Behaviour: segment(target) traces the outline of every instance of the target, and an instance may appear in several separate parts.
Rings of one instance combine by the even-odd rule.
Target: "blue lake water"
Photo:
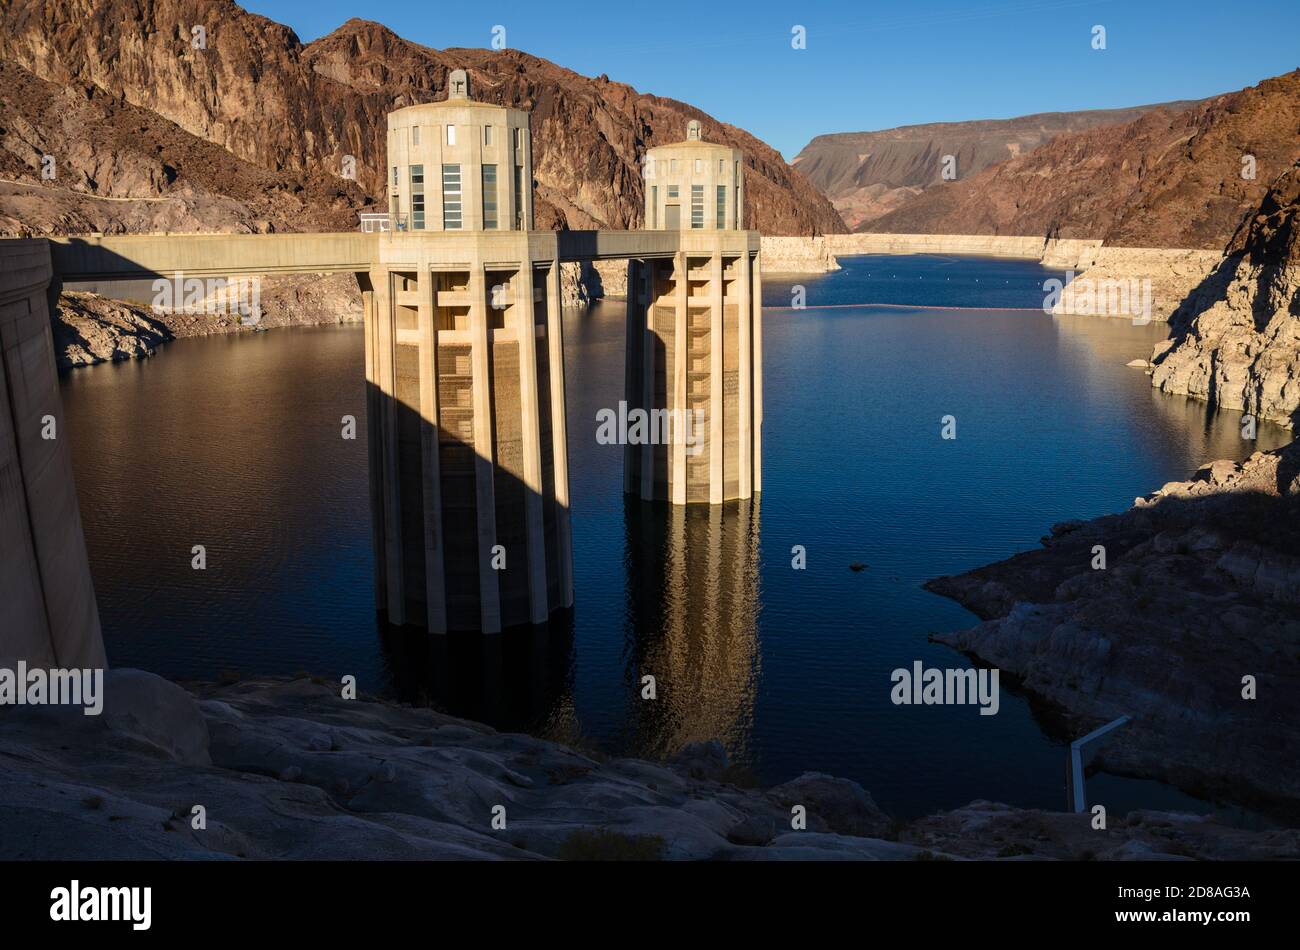
[[[692,739],[720,738],[738,765],[766,785],[813,770],[856,779],[888,810],[909,817],[983,798],[1056,809],[1064,806],[1064,736],[1036,720],[1025,700],[1003,687],[999,714],[981,717],[975,707],[895,706],[890,702],[891,670],[913,665],[965,667],[968,661],[926,637],[976,622],[962,607],[920,589],[923,581],[1033,549],[1053,522],[1109,512],[1216,457],[1243,457],[1289,440],[1286,431],[1266,426],[1254,443],[1240,439],[1237,416],[1154,391],[1142,371],[1124,366],[1166,335],[1162,324],[1046,316],[1040,309],[926,310],[919,305],[1040,308],[1048,270],[1020,261],[922,256],[848,259],[840,273],[798,280],[807,309],[791,309],[796,282],[769,277],[764,288],[765,408],[763,493],[754,504],[675,510],[623,498],[620,447],[596,444],[596,412],[622,398],[624,317],[620,302],[565,315],[576,606],[571,616],[540,629],[440,639],[378,625],[374,614],[365,439],[340,440],[339,419],[352,413],[364,428],[363,340],[359,327],[300,329],[172,342],[150,360],[76,370],[62,384],[82,507],[110,660],[180,678],[306,671],[334,678],[353,673],[364,689],[435,704],[455,713],[619,754],[666,755]],[[1209,808],[1158,784],[1097,775],[1088,786],[1115,810],[1145,805]],[[641,700],[641,676],[656,675],[658,699]],[[194,544],[207,547],[208,570],[189,568]],[[957,439],[941,439],[941,419],[955,416]],[[807,570],[791,569],[796,544],[807,550]]]

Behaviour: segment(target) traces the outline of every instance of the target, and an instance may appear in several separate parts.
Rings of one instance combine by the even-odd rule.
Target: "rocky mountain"
[[[1277,178],[1258,207],[1231,242],[1222,261],[1171,317],[1172,335],[1154,353],[1152,383],[1164,391],[1200,397],[1225,408],[1234,409],[1294,426],[1300,419],[1300,161]]]
[[[681,102],[644,94],[604,76],[589,78],[516,50],[430,49],[402,39],[379,24],[354,19],[320,40],[304,45],[289,28],[222,0],[0,0],[0,55],[10,76],[26,71],[24,98],[5,105],[6,176],[40,183],[38,155],[51,154],[67,172],[66,183],[44,183],[58,209],[47,216],[49,229],[80,228],[84,219],[127,231],[150,226],[148,213],[91,211],[89,196],[178,197],[222,196],[232,202],[222,221],[236,227],[321,227],[320,221],[290,213],[291,197],[279,209],[257,206],[282,180],[286,193],[315,208],[322,188],[330,208],[349,211],[382,194],[386,114],[394,108],[444,97],[446,76],[453,68],[467,69],[475,98],[532,111],[538,228],[635,227],[643,209],[639,159],[647,147],[682,139],[691,118],[703,122],[706,138],[744,149],[747,157],[748,225],[769,233],[810,235],[844,230],[830,203],[766,144]],[[35,107],[43,80],[46,98],[87,115],[105,143],[88,145],[75,126]],[[30,199],[3,192],[0,211],[21,222],[32,212]],[[341,177],[346,155],[356,157],[356,184]],[[274,177],[257,181],[256,170]],[[225,158],[201,144],[219,147]]]
[[[863,227],[872,232],[1031,235],[1104,239],[1109,246],[1224,249],[1245,216],[1259,206],[1271,181],[1300,158],[1300,69],[1234,93],[1217,96],[1184,109],[1156,108],[1127,123],[1061,134],[1027,153],[991,166],[971,176],[932,187]]]
[[[921,124],[870,132],[839,133],[817,136],[804,147],[792,163],[829,199],[852,230],[893,210],[931,186],[942,184],[942,163],[944,156],[953,155],[959,177],[971,176],[989,166],[1026,153],[1058,135],[1097,127],[1129,123],[1152,109],[1163,108],[1178,111],[1194,106],[1193,100],[1122,109],[1042,113],[1009,119]]]
[[[356,211],[371,201],[356,183],[315,171],[305,173],[267,170],[187,132],[149,110],[117,99],[94,85],[76,87],[47,82],[11,62],[0,60],[0,82],[6,93],[0,100],[0,233],[14,235],[91,232],[174,231],[262,232],[292,230],[337,230],[354,228]],[[51,180],[41,177],[44,156],[50,156]]]

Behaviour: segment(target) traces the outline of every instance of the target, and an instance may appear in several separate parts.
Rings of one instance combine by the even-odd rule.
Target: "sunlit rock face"
[[[1243,226],[1213,274],[1190,295],[1172,319],[1175,335],[1155,351],[1152,384],[1164,391],[1195,396],[1225,407],[1293,426],[1300,412],[1300,166],[1299,162],[1275,181],[1256,211]]]
[[[1300,73],[1299,69],[1233,93],[1212,97],[1183,110],[1155,109],[1128,123],[1060,134],[1032,150],[969,175],[958,168],[958,179],[930,188],[862,227],[873,232],[896,233],[1031,235],[1104,240],[1107,247],[1223,250],[1246,216],[1254,212],[1275,177],[1300,158]]]
[[[779,235],[843,232],[843,223],[825,198],[771,148],[740,129],[716,121],[686,104],[642,93],[602,76],[589,78],[516,50],[435,50],[408,42],[379,24],[354,19],[323,38],[304,45],[289,28],[231,5],[215,7],[170,0],[143,6],[133,0],[76,0],[52,5],[38,0],[4,0],[0,9],[7,27],[0,39],[0,57],[57,88],[84,97],[104,96],[123,117],[115,145],[81,168],[95,167],[96,189],[112,189],[118,175],[136,187],[162,191],[167,177],[144,150],[129,162],[114,156],[136,150],[132,137],[148,145],[165,137],[149,119],[185,134],[196,152],[218,145],[184,167],[195,187],[224,194],[240,202],[252,202],[257,191],[238,182],[230,157],[263,172],[335,185],[341,203],[351,208],[384,196],[384,145],[387,117],[394,109],[446,98],[449,72],[464,68],[478,100],[531,112],[537,228],[635,228],[644,209],[641,157],[647,148],[684,139],[689,120],[703,121],[716,142],[743,150],[747,158],[748,226]],[[72,157],[78,132],[51,124],[53,152]],[[344,176],[345,160],[355,162],[355,182]],[[32,160],[19,163],[32,175]],[[307,221],[290,230],[312,229]]]

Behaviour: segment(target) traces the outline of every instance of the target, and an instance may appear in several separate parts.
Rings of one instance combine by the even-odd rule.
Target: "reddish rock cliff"
[[[1154,109],[1162,107],[1177,111],[1193,106],[1191,100],[1122,109],[1043,113],[1002,120],[984,120],[922,124],[870,132],[838,133],[818,136],[808,143],[792,162],[834,205],[849,226],[855,228],[894,210],[927,188],[942,187],[943,157],[952,156],[960,177],[972,176],[985,168],[1026,153],[1058,135],[1106,125],[1123,125]]]
[[[291,29],[229,3],[197,0],[0,0],[0,56],[51,84],[83,92],[101,90],[121,104],[147,110],[256,167],[306,181],[340,174],[344,154],[356,156],[358,185],[372,197],[382,193],[385,116],[393,108],[444,97],[446,73],[455,68],[467,69],[476,99],[532,110],[538,227],[634,227],[640,222],[642,203],[639,159],[647,147],[684,138],[687,121],[699,118],[710,139],[741,148],[747,153],[748,225],[772,234],[813,234],[842,231],[844,226],[827,201],[773,150],[755,138],[682,103],[645,94],[603,76],[590,79],[523,52],[468,49],[433,50],[404,40],[378,24],[354,20],[311,44],[302,44]],[[217,168],[207,187],[237,200],[253,198]],[[165,182],[134,179],[134,186],[165,192]],[[205,48],[197,49],[192,41],[196,25],[205,28]],[[70,136],[54,142],[51,151],[72,151]],[[339,177],[336,190],[346,195],[349,184]],[[111,174],[96,186],[114,188]]]
[[[863,229],[876,232],[1035,235],[1102,239],[1117,246],[1223,249],[1245,216],[1260,204],[1269,183],[1300,157],[1300,74],[1298,70],[1234,93],[1218,96],[1181,111],[1158,109],[1126,124],[1061,135],[1023,155],[988,168],[971,177],[928,189],[893,212],[869,222]],[[1254,156],[1255,178],[1243,178],[1243,157]]]

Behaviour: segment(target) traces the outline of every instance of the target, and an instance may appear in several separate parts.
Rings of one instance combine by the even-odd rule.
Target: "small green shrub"
[[[572,861],[649,861],[661,859],[665,845],[664,838],[652,835],[628,835],[607,829],[574,831],[560,846],[558,856],[561,860]]]

